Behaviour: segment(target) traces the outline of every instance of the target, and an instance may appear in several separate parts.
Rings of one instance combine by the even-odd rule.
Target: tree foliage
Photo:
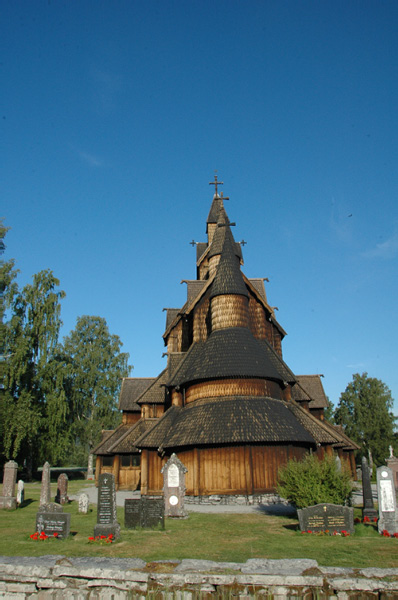
[[[345,391],[341,394],[339,402],[335,412],[335,421],[344,427],[345,433],[361,447],[360,456],[367,455],[371,451],[374,460],[377,465],[383,464],[389,455],[389,445],[394,443],[394,428],[395,418],[392,412],[393,406],[393,400],[390,389],[379,379],[368,377],[367,373],[353,375],[353,381],[348,384]]]
[[[73,417],[72,434],[76,447],[80,449],[84,456],[98,443],[102,429],[114,428],[120,418],[120,414],[117,410],[117,401],[122,378],[129,375],[131,368],[128,364],[129,355],[120,351],[122,344],[118,336],[110,334],[106,321],[102,318],[97,316],[82,316],[77,319],[76,328],[65,338],[61,351],[67,375],[67,384],[70,412]]]
[[[4,445],[6,456],[21,461],[35,457],[39,458],[42,446],[41,439],[54,426],[54,420],[58,422],[63,419],[64,411],[49,411],[52,390],[51,367],[61,325],[60,312],[60,301],[65,295],[63,291],[58,290],[59,282],[50,270],[46,270],[34,275],[32,284],[28,284],[20,292],[16,286],[9,290],[8,301],[11,316],[5,327],[4,395],[5,403],[4,428]]]
[[[338,467],[334,456],[328,456],[321,460],[310,454],[301,462],[295,459],[289,460],[287,464],[279,470],[279,481],[277,487],[278,494],[289,501],[298,508],[303,508],[325,502],[344,505],[350,502],[352,492],[351,477],[348,470]]]

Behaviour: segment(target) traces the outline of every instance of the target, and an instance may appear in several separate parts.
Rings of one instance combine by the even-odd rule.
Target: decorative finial
[[[215,195],[218,196],[218,185],[223,185],[223,182],[218,181],[217,172],[218,171],[215,171],[214,180],[213,182],[209,182],[209,185],[215,185]]]

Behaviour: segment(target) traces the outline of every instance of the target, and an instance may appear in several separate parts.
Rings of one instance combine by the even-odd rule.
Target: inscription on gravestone
[[[99,536],[103,535],[108,536],[111,534],[116,538],[120,536],[120,526],[117,521],[116,508],[116,498],[115,483],[113,474],[104,473],[99,476],[98,487],[97,523],[94,530],[94,536]]]
[[[390,535],[398,532],[398,517],[395,490],[392,472],[389,467],[382,466],[377,469],[377,484],[379,508],[379,513],[378,530],[380,534],[386,529]]]
[[[340,533],[343,531],[350,533],[354,533],[354,522],[353,513],[354,509],[350,507],[326,503],[308,507],[297,511],[299,519],[300,531],[310,531],[314,532],[327,531],[331,534],[335,532]]]
[[[125,528],[150,528],[159,527],[164,529],[164,500],[163,496],[158,496],[154,497],[148,496],[142,496],[141,498],[125,500]]]
[[[66,538],[70,533],[70,521],[71,517],[70,513],[64,513],[61,505],[54,503],[48,503],[39,507],[39,510],[36,516],[36,531],[40,533],[43,532],[48,536],[52,536],[55,534],[60,538]]]

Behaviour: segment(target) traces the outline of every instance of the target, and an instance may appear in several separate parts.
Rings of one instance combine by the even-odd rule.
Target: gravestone
[[[389,458],[386,461],[387,466],[391,469],[393,478],[394,485],[396,490],[398,490],[398,458],[394,456],[393,449],[391,444],[389,448],[390,454]]]
[[[300,528],[301,531],[322,532],[328,531],[330,534],[343,532],[354,533],[354,509],[351,507],[326,503],[324,503],[297,510]]]
[[[50,477],[50,466],[48,462],[43,465],[41,485],[40,502],[39,501],[40,506],[47,505],[51,500]]]
[[[36,530],[39,534],[43,532],[49,536],[54,536],[54,534],[60,538],[66,538],[70,533],[70,521],[71,517],[70,513],[64,513],[61,504],[50,502],[40,506],[36,516]]]
[[[23,480],[19,480],[18,482],[17,491],[17,504],[19,505],[23,504],[24,500],[24,482]]]
[[[87,479],[88,480],[94,480],[93,461],[93,455],[89,453],[88,460]]]
[[[113,474],[103,473],[99,476],[98,485],[97,523],[95,526],[94,531],[94,537],[103,535],[108,537],[111,533],[116,538],[120,536],[120,526],[117,521],[116,508],[116,496],[115,483]]]
[[[174,452],[161,470],[164,480],[163,488],[165,507],[165,516],[183,518],[187,516],[187,512],[184,507],[186,486],[185,485],[185,476],[187,469],[179,459]]]
[[[57,492],[55,498],[55,502],[59,504],[64,505],[68,500],[67,492],[68,490],[68,476],[64,473],[63,473],[59,475],[57,482]]]
[[[362,464],[362,478],[363,500],[363,505],[362,514],[363,518],[368,517],[372,521],[377,520],[378,514],[374,506],[372,491],[371,485],[370,472],[368,464],[366,457],[363,456],[361,466]]]
[[[78,510],[78,512],[82,514],[86,514],[88,513],[89,503],[89,498],[87,494],[86,493],[82,493],[79,497]]]
[[[15,509],[17,506],[17,499],[15,495],[15,489],[17,474],[18,464],[12,460],[7,462],[4,466],[2,496],[0,496],[0,508],[5,509]]]
[[[131,499],[125,499],[125,528],[150,528],[159,527],[164,530],[164,521],[165,505],[163,496],[142,496],[141,498]]]
[[[392,473],[390,468],[385,466],[377,468],[377,487],[378,495],[379,513],[378,530],[380,534],[386,529],[390,535],[398,532],[398,519],[396,497]]]

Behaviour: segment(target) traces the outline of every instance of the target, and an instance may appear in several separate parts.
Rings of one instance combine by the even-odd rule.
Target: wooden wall
[[[291,458],[302,459],[308,450],[303,447],[276,445],[271,446],[257,445],[250,446],[233,446],[186,450],[177,453],[178,457],[187,468],[186,481],[187,495],[233,494],[247,494],[269,492],[274,491],[277,481],[279,468]],[[167,458],[160,459],[156,451],[148,451],[148,493],[161,492],[163,485],[163,478],[160,471]]]

